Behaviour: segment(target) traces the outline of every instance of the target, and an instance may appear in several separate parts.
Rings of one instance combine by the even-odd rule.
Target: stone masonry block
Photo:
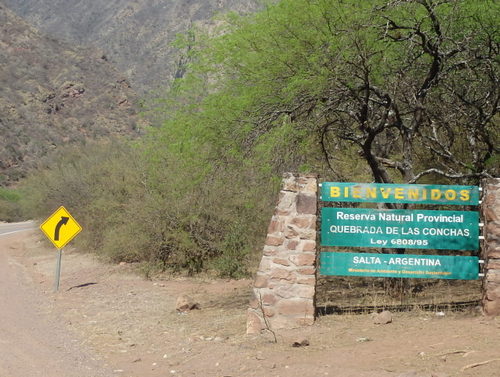
[[[272,330],[289,329],[297,328],[302,326],[298,324],[295,317],[290,317],[278,315],[268,319],[270,326],[269,326]]]
[[[490,270],[500,270],[500,259],[494,259],[490,258],[487,263],[486,266],[487,269]]]
[[[301,193],[300,192],[297,198],[297,213],[300,214],[305,214],[316,215],[317,211],[317,200],[316,195],[307,194]]]
[[[276,214],[279,215],[288,215],[294,212],[296,208],[297,193],[289,192],[282,191],[280,194],[281,198],[276,208]]]
[[[500,233],[500,221],[496,221],[492,220],[490,221],[488,221],[487,225],[483,228],[487,233],[491,233],[496,234],[496,235]]]
[[[259,309],[260,305],[259,300],[255,298],[250,301],[249,306],[252,309]]]
[[[267,293],[262,295],[262,304],[265,305],[269,305],[267,306],[273,305],[279,300],[274,293]]]
[[[305,316],[298,317],[292,316],[293,317],[283,316],[275,316],[274,318],[270,318],[269,321],[272,329],[290,329],[313,325],[314,323],[314,316],[309,316],[305,317]]]
[[[297,273],[301,275],[315,275],[316,269],[315,267],[302,267],[297,269]]]
[[[316,231],[311,229],[305,229],[301,231],[299,235],[300,239],[306,240],[310,240],[315,238],[316,234]]]
[[[286,173],[283,175],[282,186],[282,190],[288,191],[299,192],[306,192],[315,194],[317,191],[317,175],[309,174],[304,175],[302,174],[296,174]]]
[[[483,212],[484,214],[484,219],[487,221],[496,221],[498,220],[498,216],[492,208],[485,208]]]
[[[279,248],[274,246],[270,246],[266,245],[265,247],[264,245],[263,255],[266,256],[276,256],[279,252]]]
[[[286,228],[284,234],[287,239],[293,239],[298,237],[301,239],[314,239],[316,232],[315,230],[310,228],[306,228],[302,229],[296,226],[290,224],[286,226]]]
[[[294,174],[285,174],[274,215],[269,223],[267,236],[263,250],[263,254],[254,283],[254,297],[249,306],[247,313],[247,333],[258,333],[267,327],[266,321],[273,330],[283,328],[292,328],[312,324],[314,320],[315,310],[314,306],[316,282],[316,247],[317,205],[317,177]]]
[[[271,272],[269,277],[273,280],[284,280],[290,282],[295,282],[296,279],[295,275],[292,271],[280,268],[274,268]]]
[[[295,226],[299,228],[310,228],[314,222],[315,225],[315,216],[309,215],[304,216],[303,214],[303,216],[299,216],[291,218],[290,223],[290,224]]]
[[[489,247],[486,253],[486,254],[488,257],[489,258],[500,258],[500,244],[499,246],[493,247]]]
[[[290,262],[287,259],[283,258],[275,258],[271,261],[275,264],[283,266],[290,266]]]
[[[263,312],[266,317],[273,317],[276,313],[276,312],[273,308],[268,306],[264,306],[262,309]]]
[[[268,235],[265,242],[267,246],[278,246],[282,245],[284,241],[284,237],[282,236],[278,236]]]
[[[259,267],[259,271],[266,271],[270,269],[272,265],[272,260],[271,258],[267,256],[263,256],[263,257],[260,262]]]
[[[268,286],[268,284],[269,280],[267,275],[261,274],[257,274],[257,275],[254,282],[254,287],[257,288],[264,288]]]
[[[297,266],[314,266],[314,264],[316,260],[316,255],[312,253],[303,253],[301,254],[291,255],[289,258],[291,262],[295,264]]]
[[[299,178],[299,182],[301,185],[301,189],[300,191],[304,193],[312,194],[316,195],[318,189],[317,184],[317,179],[312,179],[304,177],[305,178]]]
[[[289,175],[285,176],[285,174],[282,181],[282,190],[285,191],[297,192],[301,190],[300,183],[299,183],[294,175]]]
[[[307,240],[303,240],[302,242],[301,240],[301,245],[300,249],[305,252],[315,252],[316,250],[316,241]]]
[[[483,245],[483,254],[486,258],[486,275],[483,282],[483,310],[486,315],[496,316],[500,314],[500,178],[491,178],[483,181],[482,216],[485,225],[483,229],[483,234],[485,239]]]
[[[292,285],[284,285],[277,287],[273,290],[279,297],[287,299],[295,298],[299,298],[312,299],[314,295],[315,287],[313,286],[301,284],[294,284]]]
[[[292,217],[290,220],[289,224],[286,225],[290,226],[291,225],[296,227],[299,228],[305,228],[309,226],[310,221],[308,218],[296,217]]]
[[[316,285],[316,277],[314,276],[302,275],[298,275],[296,280],[297,284],[311,285],[311,286],[315,287]]]
[[[295,299],[282,300],[276,305],[277,313],[281,315],[290,316],[314,316],[315,309],[312,300],[308,299],[301,299],[293,298]]]
[[[500,271],[498,270],[487,270],[485,278],[487,282],[489,282],[500,283]]]
[[[288,226],[287,224],[284,234],[287,239],[292,239],[296,237],[298,237],[301,232],[300,229],[295,226],[289,224]]]
[[[297,240],[290,239],[285,242],[285,247],[289,250],[296,250],[298,245],[299,245],[299,241]]]
[[[500,283],[495,283],[497,284],[488,284],[486,295],[485,295],[488,300],[500,300]]]
[[[284,231],[284,223],[282,220],[273,217],[269,225],[267,233],[270,234],[278,234]]]
[[[258,334],[265,328],[264,323],[262,317],[258,315],[256,311],[252,309],[248,309],[247,314],[247,326],[246,333],[249,334]]]

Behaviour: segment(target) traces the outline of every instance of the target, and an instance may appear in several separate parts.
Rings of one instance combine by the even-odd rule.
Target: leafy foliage
[[[298,169],[302,166],[348,178],[352,170],[342,155],[354,148],[365,161],[375,181],[382,182],[402,181],[415,182],[429,175],[475,183],[479,178],[498,174],[498,167],[488,162],[498,154],[499,61],[498,2],[416,0],[412,1],[374,1],[301,0],[282,1],[251,17],[230,16],[218,36],[200,40],[196,64],[192,64],[191,77],[180,83],[174,97],[176,103],[188,103],[163,125],[166,134],[178,127],[190,129],[196,118],[197,137],[207,137],[217,156],[240,152],[258,159],[257,151],[265,153],[264,165],[271,164],[274,169]]]
[[[6,221],[10,222],[14,221],[18,221],[22,219],[21,211],[18,203],[19,203],[21,196],[16,190],[0,187],[0,221]]]
[[[222,276],[242,276],[262,243],[276,194],[280,173],[287,171],[313,171],[337,180],[391,182],[447,182],[476,183],[479,178],[498,174],[499,40],[498,36],[498,2],[409,0],[359,2],[352,0],[285,0],[270,4],[261,12],[243,17],[232,14],[224,18],[217,33],[206,35],[195,31],[178,41],[178,46],[189,52],[188,75],[176,81],[170,90],[151,110],[162,123],[133,146],[129,144],[88,146],[67,155],[27,182],[25,197],[36,203],[31,212],[39,214],[62,200],[81,219],[89,234],[80,240],[116,261],[146,261],[146,266],[156,265],[192,273],[215,267]]]
[[[21,203],[26,216],[45,217],[59,206],[64,204],[85,230],[73,242],[114,262],[145,262],[147,266],[193,273],[212,267],[223,276],[241,276],[247,273],[247,260],[255,245],[260,245],[269,214],[270,203],[261,199],[260,193],[268,189],[268,184],[264,184],[262,190],[234,192],[234,188],[258,183],[228,174],[228,181],[196,178],[197,171],[189,170],[186,166],[186,161],[154,160],[148,156],[141,145],[120,140],[110,142],[88,143],[82,147],[62,149],[38,172],[24,180],[21,188],[22,196]]]

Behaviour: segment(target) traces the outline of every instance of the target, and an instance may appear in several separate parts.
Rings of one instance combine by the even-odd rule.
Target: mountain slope
[[[82,0],[6,0],[6,4],[19,15],[45,32],[58,38],[62,38],[73,43],[98,46],[103,49],[110,60],[116,63],[120,70],[124,72],[138,91],[143,93],[165,85],[182,69],[179,62],[180,53],[170,45],[177,35],[195,24],[207,25],[215,13],[230,10],[241,12],[248,12],[257,8],[258,0]]]
[[[43,35],[11,12],[0,1],[0,185],[14,181],[24,174],[25,170],[40,158],[59,145],[104,137],[114,134],[133,134],[137,126],[137,118],[134,104],[136,97],[125,78],[116,71],[113,66],[104,60],[97,50],[75,48]]]

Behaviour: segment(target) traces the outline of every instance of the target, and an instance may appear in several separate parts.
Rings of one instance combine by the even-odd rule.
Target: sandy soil
[[[443,317],[431,312],[394,313],[394,322],[386,325],[374,325],[371,315],[323,316],[313,326],[302,329],[276,332],[277,344],[270,332],[259,336],[245,336],[246,305],[249,299],[251,280],[236,281],[163,277],[145,281],[130,265],[112,266],[100,263],[94,258],[67,248],[63,256],[60,292],[52,293],[56,256],[55,249],[39,241],[39,231],[28,231],[0,237],[0,318],[0,377],[74,377],[113,376],[136,377],[195,376],[220,377],[293,377],[324,376],[355,377],[425,377],[464,376],[489,377],[500,376],[500,319],[487,319],[476,313],[446,313]],[[201,309],[185,314],[175,313],[175,301],[180,294],[188,294],[200,303]],[[307,339],[311,345],[303,347],[292,347],[293,341]]]

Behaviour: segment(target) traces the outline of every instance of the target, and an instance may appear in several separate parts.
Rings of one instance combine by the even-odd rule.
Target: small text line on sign
[[[475,211],[447,211],[425,210],[383,210],[356,208],[326,208],[321,209],[321,246],[327,246],[393,248],[435,249],[462,250],[477,250],[479,246],[479,214]]]
[[[478,257],[472,256],[452,256],[396,254],[361,253],[322,252],[320,256],[320,274],[325,275],[348,276],[387,277],[412,278],[426,278],[472,280],[478,279],[479,275],[479,261]]]

